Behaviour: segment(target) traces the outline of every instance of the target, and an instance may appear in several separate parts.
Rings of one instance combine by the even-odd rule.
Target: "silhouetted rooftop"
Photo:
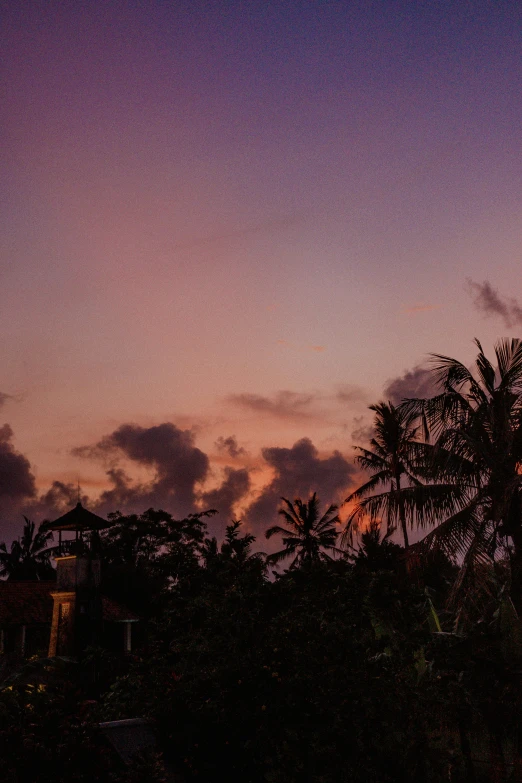
[[[45,522],[40,528],[45,531],[49,530],[64,531],[81,531],[100,530],[111,526],[112,523],[93,513],[84,508],[79,501],[73,510],[69,511],[54,521]]]

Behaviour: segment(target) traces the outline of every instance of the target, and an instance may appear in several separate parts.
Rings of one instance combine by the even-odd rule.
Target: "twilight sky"
[[[69,506],[78,479],[89,506],[101,512],[139,510],[158,504],[178,515],[211,505],[221,510],[213,529],[219,532],[235,513],[258,532],[273,522],[279,496],[317,492],[326,503],[344,498],[356,479],[352,445],[364,442],[372,418],[366,406],[382,398],[429,392],[421,366],[430,352],[451,354],[469,364],[475,354],[472,337],[479,337],[489,352],[497,337],[520,335],[522,324],[521,243],[522,217],[522,5],[519,1],[405,2],[184,0],[135,2],[18,2],[1,2],[2,94],[1,261],[0,540],[18,529],[22,510],[39,521]]]

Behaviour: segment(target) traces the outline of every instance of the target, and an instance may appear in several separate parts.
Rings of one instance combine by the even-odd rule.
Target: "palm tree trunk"
[[[400,492],[401,488],[400,483],[400,475],[399,471],[396,471],[396,488],[398,497],[399,511],[399,516],[404,542],[404,548],[408,550],[409,544],[404,506],[404,504]]]

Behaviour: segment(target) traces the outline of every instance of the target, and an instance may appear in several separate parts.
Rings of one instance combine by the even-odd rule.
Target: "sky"
[[[521,244],[522,216],[522,4],[505,0],[457,2],[194,0],[89,3],[77,0],[22,3],[2,0],[0,7],[1,85],[1,218],[0,541],[19,531],[23,512],[38,521],[66,511],[79,495],[92,510],[132,512],[160,506],[178,516],[212,506],[220,511],[212,523],[217,534],[236,516],[258,535],[274,522],[280,496],[303,497],[316,490],[324,504],[342,501],[360,479],[352,446],[368,442],[372,402],[431,393],[425,362],[432,351],[472,363],[477,336],[488,353],[498,338],[519,335],[522,325]]]

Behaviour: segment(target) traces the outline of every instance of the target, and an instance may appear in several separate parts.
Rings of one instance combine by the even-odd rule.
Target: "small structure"
[[[42,524],[41,531],[57,531],[59,536],[59,555],[64,554],[64,549],[67,549],[71,542],[64,542],[62,539],[62,532],[75,532],[75,544],[84,539],[84,534],[91,534],[90,548],[92,549],[93,540],[100,531],[111,526],[110,522],[84,508],[79,501],[75,507],[54,521],[46,522]]]
[[[51,590],[55,587],[55,582],[0,581],[0,653],[7,654],[12,654],[18,657],[30,656],[39,653],[46,653],[49,645],[49,636],[53,605]]]
[[[61,655],[68,656],[78,655],[90,645],[114,646],[114,639],[120,635],[113,630],[123,627],[119,645],[128,654],[132,645],[132,624],[139,621],[138,616],[100,592],[101,570],[99,531],[110,526],[109,522],[94,514],[79,504],[54,522],[43,523],[42,530],[58,531],[59,537],[56,582],[0,582],[0,652],[11,652],[22,656],[42,650],[42,642],[46,639],[49,656]],[[75,540],[64,542],[61,536],[64,531],[75,532]]]
[[[38,654],[47,655],[50,647],[54,600],[53,595],[56,591],[56,581],[0,581],[0,653],[12,654],[18,657],[28,657]],[[102,625],[101,640],[102,646],[109,646],[116,651],[131,652],[131,629],[133,624],[139,621],[139,617],[122,605],[106,596],[102,596]],[[55,654],[63,654],[57,650]]]

